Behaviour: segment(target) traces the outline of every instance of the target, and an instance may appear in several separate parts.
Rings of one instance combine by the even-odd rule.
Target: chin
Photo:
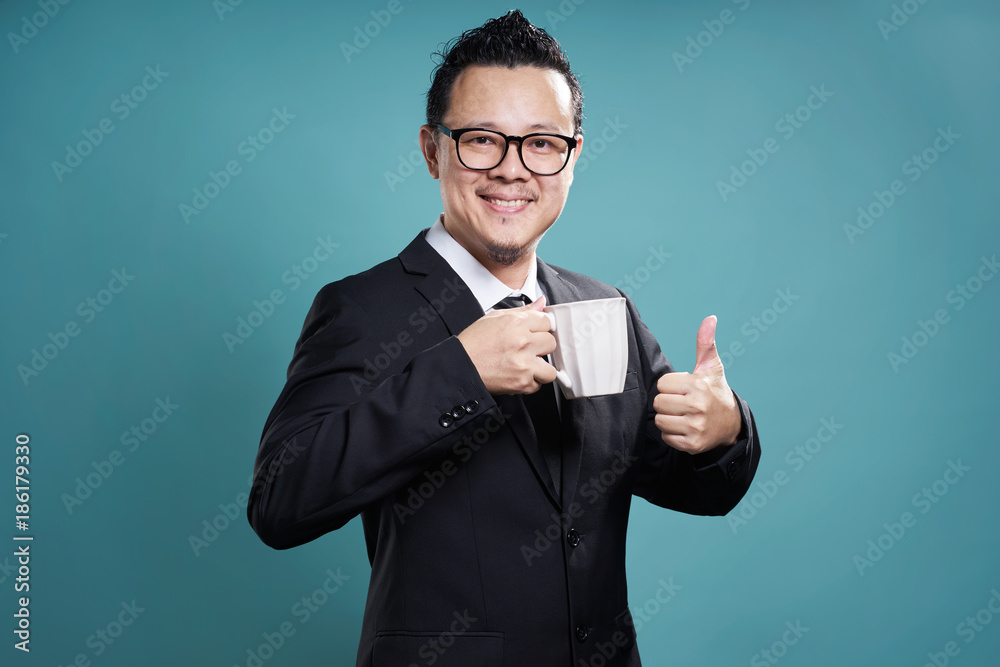
[[[489,243],[486,247],[488,257],[492,261],[502,266],[512,266],[518,262],[526,253],[524,247],[504,244]]]

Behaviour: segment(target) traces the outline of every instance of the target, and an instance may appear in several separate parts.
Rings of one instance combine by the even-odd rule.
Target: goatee
[[[502,266],[513,266],[524,254],[525,249],[520,246],[511,244],[506,244],[490,241],[486,247],[488,259]]]

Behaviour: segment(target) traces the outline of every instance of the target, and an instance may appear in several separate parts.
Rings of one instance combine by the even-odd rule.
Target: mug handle
[[[573,386],[572,381],[566,371],[557,369],[556,381],[560,384],[567,390],[571,390]],[[541,312],[550,320],[550,332],[556,332],[556,318],[550,313],[543,311]]]

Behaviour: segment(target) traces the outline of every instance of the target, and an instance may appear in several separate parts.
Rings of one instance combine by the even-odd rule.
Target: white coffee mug
[[[543,312],[550,319],[551,329],[557,343],[552,355],[553,364],[557,370],[557,381],[565,398],[569,399],[622,393],[628,362],[628,353],[625,302],[623,297],[608,298],[548,305]]]

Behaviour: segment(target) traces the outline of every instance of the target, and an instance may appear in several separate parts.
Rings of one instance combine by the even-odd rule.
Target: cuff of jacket
[[[732,391],[741,415],[741,427],[735,443],[731,445],[722,445],[706,452],[691,455],[693,468],[699,473],[709,472],[712,468],[718,468],[724,475],[727,481],[732,481],[746,475],[751,462],[753,427],[753,422],[747,403],[734,391]]]

